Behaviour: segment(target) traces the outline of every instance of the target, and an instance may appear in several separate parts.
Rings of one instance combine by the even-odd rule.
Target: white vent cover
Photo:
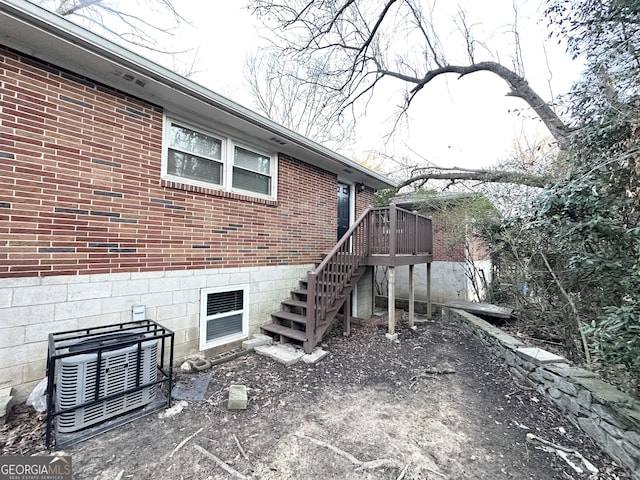
[[[112,344],[109,350],[103,350],[101,361],[99,399],[122,392],[136,387],[136,374],[138,370],[138,343],[130,344],[132,332],[124,332],[113,335],[107,335],[103,340],[96,338],[90,340],[98,345]],[[60,359],[57,368],[56,404],[58,410],[64,410],[95,400],[97,357],[97,352],[80,354]],[[90,407],[82,407],[67,413],[59,414],[56,430],[61,433],[73,432],[98,423],[126,412],[143,406],[153,401],[156,395],[156,384],[133,393],[117,396],[109,400],[105,400]],[[157,349],[158,342],[154,339],[142,342],[140,360],[140,385],[156,381]],[[120,343],[127,346],[118,348],[118,335]],[[68,351],[73,352],[75,346],[70,346]],[[86,341],[82,346],[87,349]]]

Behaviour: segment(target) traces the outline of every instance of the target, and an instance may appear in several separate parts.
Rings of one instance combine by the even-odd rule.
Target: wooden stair
[[[351,302],[350,296],[358,281],[367,269],[366,265],[391,265],[412,264],[417,262],[406,262],[406,257],[423,259],[422,263],[430,263],[432,256],[432,238],[431,219],[399,208],[392,204],[388,207],[369,208],[361,215],[315,268],[307,273],[306,279],[300,281],[298,288],[292,290],[290,298],[281,302],[280,311],[271,314],[272,323],[262,326],[262,330],[284,342],[301,342],[306,353],[311,353],[338,317],[342,317],[345,335],[349,335]],[[386,257],[386,262],[380,263],[380,256]],[[402,263],[397,263],[397,259],[402,257]],[[342,307],[343,313],[338,315]]]
[[[261,326],[261,328],[265,333],[275,337],[282,343],[292,342],[303,345],[308,340],[306,329],[307,319],[306,315],[307,305],[307,285],[306,280],[300,280],[298,288],[291,291],[291,298],[285,300],[281,302],[280,310],[271,314],[272,323]]]
[[[307,331],[307,293],[307,279],[299,280],[299,286],[291,291],[291,297],[281,302],[280,310],[271,314],[272,323],[260,326],[264,332],[276,338],[282,343],[292,343],[300,344],[308,352],[312,351],[315,346],[321,341],[322,337],[351,293],[358,280],[366,272],[366,267],[359,267],[336,295],[334,303],[327,311],[325,317],[327,326],[320,332]]]

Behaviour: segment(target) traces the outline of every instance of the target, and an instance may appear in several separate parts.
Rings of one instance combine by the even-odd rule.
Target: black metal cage
[[[151,320],[140,320],[115,324],[48,334],[47,381],[47,406],[46,445],[49,450],[52,445],[52,435],[55,425],[55,444],[57,448],[64,448],[149,414],[170,406],[174,347],[174,332]]]

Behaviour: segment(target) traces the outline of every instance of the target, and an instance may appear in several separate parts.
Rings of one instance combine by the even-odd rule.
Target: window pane
[[[270,157],[264,156],[243,148],[235,146],[234,152],[234,165],[259,173],[267,175],[271,174],[270,167]]]
[[[171,126],[171,137],[170,141],[171,147],[211,158],[221,159],[222,141],[216,138],[173,124]]]
[[[206,315],[209,316],[229,312],[237,311],[243,309],[244,295],[244,290],[237,290],[235,291],[228,291],[213,293],[209,293],[207,296],[207,304]]]
[[[199,181],[221,185],[222,181],[222,165],[221,163],[169,149],[168,154],[167,172],[170,174]]]
[[[233,187],[240,189],[254,192],[267,195],[270,195],[271,191],[271,177],[252,172],[239,168],[233,168]]]
[[[243,315],[241,314],[230,315],[230,316],[207,320],[206,329],[206,337],[207,341],[214,340],[223,337],[235,334],[242,333],[242,323]]]

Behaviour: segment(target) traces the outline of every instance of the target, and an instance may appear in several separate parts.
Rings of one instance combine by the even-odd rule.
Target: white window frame
[[[163,119],[163,137],[161,171],[161,179],[173,182],[200,187],[212,190],[228,192],[264,199],[277,200],[277,175],[278,169],[277,154],[268,152],[263,149],[232,137],[210,128],[203,128],[186,121],[164,114]],[[172,123],[215,138],[222,142],[221,151],[222,175],[222,181],[221,185],[174,175],[168,173],[168,152],[170,144],[170,136]],[[234,150],[236,146],[266,157],[270,158],[270,172],[267,176],[271,178],[271,193],[267,195],[253,191],[233,187]]]
[[[199,342],[199,350],[205,350],[244,339],[248,337],[249,301],[249,285],[239,285],[220,287],[207,288],[201,289],[200,302]],[[238,290],[243,290],[243,306],[242,310],[222,313],[217,315],[207,316],[207,298],[209,294],[237,291]],[[218,338],[214,340],[207,342],[206,336],[207,332],[207,322],[214,319],[242,313],[242,331],[237,333]]]
[[[247,194],[266,197],[267,198],[272,198],[273,191],[275,187],[274,168],[273,169],[274,156],[267,154],[256,148],[237,142],[230,142],[228,159],[229,158],[228,166],[229,170],[228,175],[230,185],[232,189],[231,191],[241,192],[243,194]],[[268,176],[271,182],[271,189],[272,194],[266,195],[249,190],[244,190],[237,188],[233,188],[233,171],[235,164],[235,148],[238,147],[244,149],[256,154],[270,158],[270,170],[269,174],[264,174],[244,167],[238,166],[239,169],[261,175]]]

